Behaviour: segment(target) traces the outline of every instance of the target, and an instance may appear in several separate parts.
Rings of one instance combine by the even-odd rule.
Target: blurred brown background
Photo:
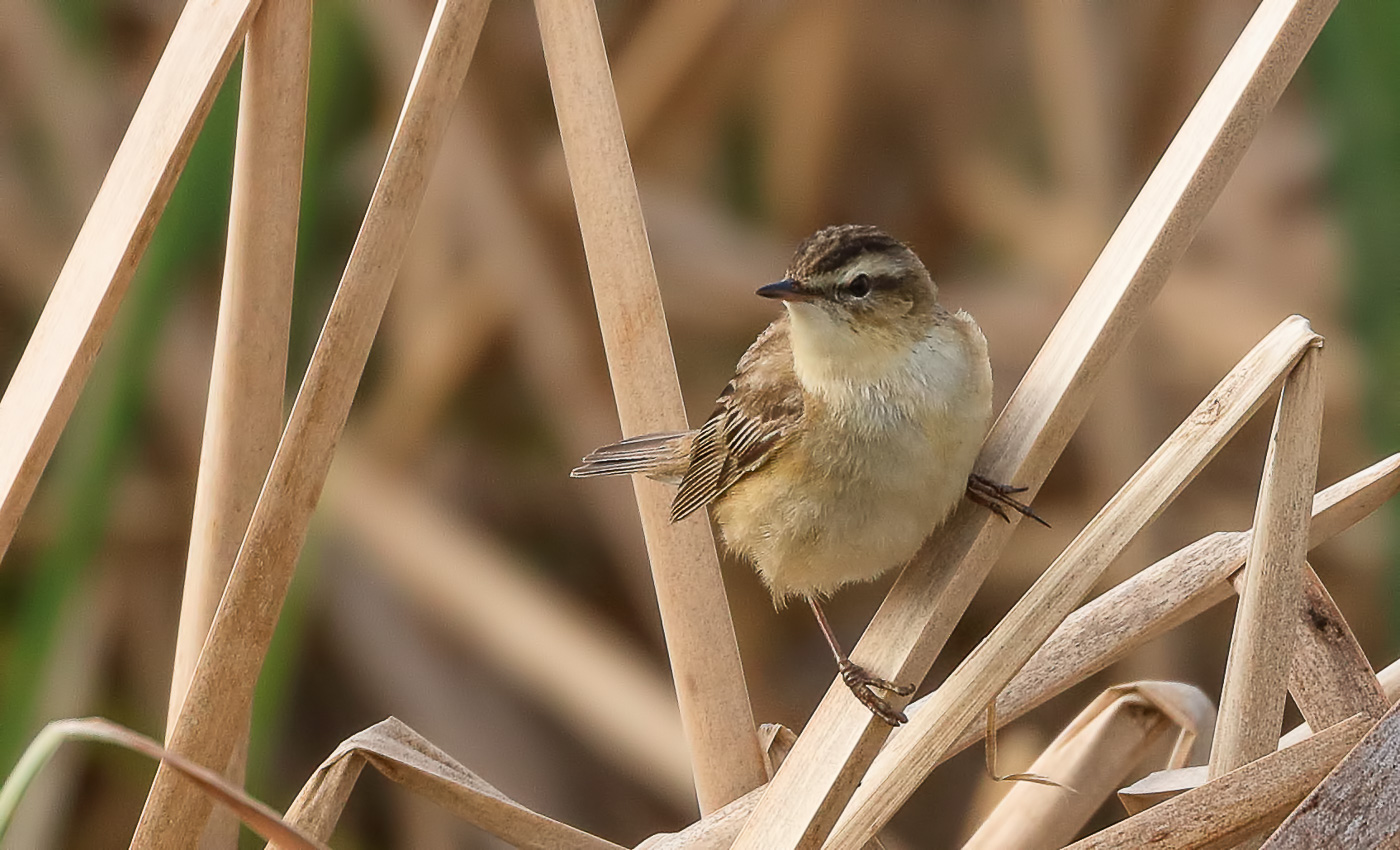
[[[570,481],[566,472],[584,451],[619,437],[531,5],[498,1],[489,16],[258,694],[248,787],[279,809],[341,739],[393,713],[522,803],[623,844],[689,823],[694,813],[638,523],[626,481]],[[879,224],[918,250],[951,305],[974,313],[990,340],[999,403],[1004,402],[1162,150],[1254,8],[1250,2],[765,2],[603,0],[601,14],[690,416],[701,420],[740,353],[776,311],[751,291],[780,277],[793,246],[815,227],[847,221]],[[1318,483],[1326,486],[1400,446],[1400,123],[1400,11],[1344,1],[1145,321],[1036,502],[1055,528],[1022,527],[924,687],[937,683],[1236,360],[1285,315],[1303,313],[1326,338],[1327,411]],[[218,300],[238,78],[234,68],[0,575],[0,764],[5,772],[45,720],[100,713],[157,737],[162,734]],[[181,8],[177,0],[0,0],[0,356],[11,371]],[[432,7],[426,1],[323,0],[317,3],[289,402],[363,214]],[[47,771],[6,848],[124,846],[155,766],[124,753],[75,746]],[[805,610],[775,611],[748,567],[726,563],[726,579],[757,718],[800,729],[832,677],[830,655]],[[1232,618],[1224,605],[1005,730],[1001,767],[1019,771],[1102,686],[1139,678],[1181,679],[1218,694]],[[1271,415],[1267,406],[1109,573],[1111,583],[1210,531],[1249,526]],[[1395,658],[1396,511],[1388,510],[1319,549],[1312,558],[1378,668]],[[495,847],[431,806],[370,777],[351,801],[336,847]],[[978,750],[938,770],[890,828],[891,847],[956,847],[989,800]],[[842,639],[853,644],[888,581],[846,590],[829,607]]]

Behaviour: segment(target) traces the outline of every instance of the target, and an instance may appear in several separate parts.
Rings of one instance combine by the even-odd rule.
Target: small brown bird
[[[937,302],[937,289],[921,260],[907,247],[875,227],[847,225],[820,230],[800,244],[784,279],[757,289],[760,296],[782,300],[787,310],[747,349],[706,423],[696,431],[639,436],[593,451],[571,475],[575,477],[638,473],[680,485],[670,512],[674,522],[707,505],[728,549],[752,562],[780,606],[793,595],[807,599],[835,656],[841,676],[861,703],[892,726],[907,719],[875,690],[907,696],[914,690],[874,676],[851,662],[838,643],[819,602],[844,584],[872,579],[910,560],[927,536],[949,516],[965,494],[1009,520],[1003,506],[1040,520],[1011,494],[1021,491],[972,474],[973,464],[991,420],[992,379],[985,338],[967,312],[950,313]]]

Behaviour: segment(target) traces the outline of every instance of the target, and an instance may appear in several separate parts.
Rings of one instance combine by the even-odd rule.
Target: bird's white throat
[[[834,403],[849,395],[866,396],[870,387],[886,384],[905,376],[900,374],[919,368],[914,359],[921,342],[912,343],[906,338],[872,329],[856,329],[847,321],[816,305],[789,303],[794,370],[803,388]]]

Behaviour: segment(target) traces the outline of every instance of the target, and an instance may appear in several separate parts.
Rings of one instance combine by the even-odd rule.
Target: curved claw
[[[891,705],[887,700],[875,693],[876,689],[905,697],[912,695],[915,689],[914,684],[900,685],[874,675],[844,658],[838,665],[838,670],[843,680],[855,697],[877,717],[892,727],[897,727],[907,722],[908,718],[905,713]]]
[[[1005,509],[1009,508],[1048,528],[1050,524],[1034,512],[1030,506],[1014,498],[1013,494],[1024,492],[1029,488],[1000,483],[976,473],[969,476],[966,494],[974,502],[987,508],[1008,523],[1010,519]]]

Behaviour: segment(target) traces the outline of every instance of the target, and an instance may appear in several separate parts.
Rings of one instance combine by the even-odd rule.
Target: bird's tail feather
[[[575,478],[643,473],[663,481],[678,482],[685,469],[689,456],[689,446],[693,433],[688,431],[652,434],[630,438],[592,451],[582,459],[581,465],[571,471],[570,475]]]

